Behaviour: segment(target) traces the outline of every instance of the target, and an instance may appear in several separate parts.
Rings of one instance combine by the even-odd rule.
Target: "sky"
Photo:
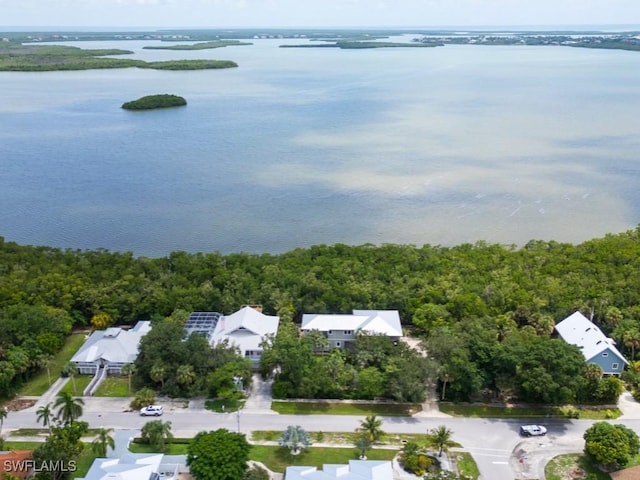
[[[9,27],[33,26],[38,27],[170,27],[383,27],[496,26],[640,25],[640,0],[0,0],[0,26]]]

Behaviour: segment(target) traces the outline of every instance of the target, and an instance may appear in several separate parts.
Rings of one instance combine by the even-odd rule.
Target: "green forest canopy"
[[[552,241],[532,241],[521,247],[481,243],[454,246],[370,245],[319,245],[279,254],[173,252],[162,258],[135,257],[132,253],[103,250],[77,250],[21,245],[0,239],[0,336],[3,348],[0,363],[0,390],[8,392],[39,368],[35,358],[57,348],[70,325],[86,325],[94,314],[107,313],[123,325],[142,319],[158,320],[178,311],[236,311],[243,304],[262,304],[266,313],[279,315],[283,320],[299,320],[302,313],[344,313],[355,309],[398,309],[404,326],[431,345],[441,362],[434,371],[447,398],[474,398],[484,391],[545,402],[587,397],[593,401],[602,401],[616,386],[566,384],[565,380],[584,367],[575,351],[553,338],[553,324],[578,309],[591,318],[616,341],[629,359],[640,345],[640,228],[587,241],[577,245]],[[53,335],[30,341],[19,321],[36,308],[39,317],[50,314],[60,326]],[[551,373],[541,358],[552,354],[573,359]],[[524,364],[529,368],[544,368],[536,378],[520,378],[512,373]],[[544,389],[535,380],[550,375]]]

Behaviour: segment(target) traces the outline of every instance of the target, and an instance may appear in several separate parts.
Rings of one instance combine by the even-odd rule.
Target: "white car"
[[[547,431],[546,427],[539,425],[525,425],[520,427],[520,434],[524,436],[542,436],[546,435]]]
[[[146,407],[145,407],[140,410],[140,415],[143,416],[161,416],[163,413],[163,407],[160,405],[150,405]]]

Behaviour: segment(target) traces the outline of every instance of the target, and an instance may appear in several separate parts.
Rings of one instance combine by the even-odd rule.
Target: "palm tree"
[[[176,382],[181,385],[187,386],[192,384],[196,379],[196,375],[192,365],[187,364],[185,365],[181,365],[177,368],[176,373]]]
[[[174,437],[171,432],[171,421],[164,422],[160,420],[154,420],[146,423],[141,430],[141,437],[153,447],[158,448],[163,452],[165,449],[166,442]]]
[[[43,354],[36,357],[36,362],[37,366],[46,370],[47,373],[48,383],[50,387],[52,383],[51,374],[51,367],[53,363],[54,357],[50,354]]]
[[[594,363],[588,363],[585,368],[585,377],[590,380],[599,380],[603,377],[603,372],[602,368],[598,365]]]
[[[8,410],[6,407],[2,407],[1,409],[0,407],[0,438],[2,434],[2,432],[3,424],[8,415]]]
[[[431,441],[434,446],[439,449],[438,456],[441,456],[444,450],[453,445],[451,438],[453,434],[453,432],[445,426],[441,425],[432,431],[431,437]]]
[[[147,387],[144,387],[136,392],[133,400],[131,403],[131,407],[138,409],[139,408],[153,404],[155,401],[156,392],[152,389]]]
[[[372,447],[372,443],[369,437],[366,433],[363,432],[355,439],[354,444],[359,451],[360,452],[359,459],[364,461],[366,458],[366,452]]]
[[[78,370],[76,364],[72,362],[68,362],[63,366],[62,373],[65,375],[69,376],[72,382],[73,388],[73,395],[77,395],[75,380],[75,376],[78,372]]]
[[[623,338],[624,345],[631,348],[631,359],[634,360],[635,358],[635,353],[636,349],[640,347],[640,332],[636,329],[631,329],[624,333]]]
[[[281,436],[278,442],[280,446],[288,448],[292,455],[297,455],[303,450],[311,445],[309,435],[301,426],[297,425],[298,426],[289,425],[286,430]]]
[[[81,416],[83,412],[84,401],[80,398],[74,398],[72,394],[66,391],[60,391],[57,396],[53,406],[58,409],[57,416],[61,419],[64,424],[68,425]]]
[[[382,420],[376,418],[376,415],[368,416],[362,421],[358,430],[364,433],[369,439],[371,443],[375,443],[384,433],[380,428],[383,422]]]
[[[110,435],[113,431],[113,429],[100,428],[96,437],[92,443],[92,451],[99,457],[106,457],[107,453],[107,447],[110,447],[113,451],[115,448],[115,443],[114,438]]]
[[[42,421],[43,427],[48,427],[51,432],[51,422],[53,419],[53,412],[51,407],[51,403],[47,404],[39,407],[36,412],[37,416],[37,422]]]
[[[448,369],[446,366],[442,366],[440,369],[438,377],[442,383],[442,389],[441,400],[444,400],[445,398],[447,384],[454,380]]]
[[[134,363],[127,363],[122,367],[121,372],[123,375],[127,375],[128,377],[128,394],[130,397],[131,391],[131,380],[132,376],[136,371],[137,369]]]
[[[166,375],[166,368],[161,364],[156,364],[151,367],[149,374],[151,378],[154,382],[161,382],[161,388],[164,389],[164,382]]]

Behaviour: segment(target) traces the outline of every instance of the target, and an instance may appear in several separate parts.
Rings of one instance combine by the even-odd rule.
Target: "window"
[[[336,347],[340,347],[341,346],[341,342],[336,342]]]
[[[619,367],[619,363],[612,363],[611,367],[613,370],[617,370]]]
[[[353,330],[345,330],[344,333],[346,335],[351,335],[353,334]]]
[[[604,352],[603,354],[602,352],[602,357],[608,357],[608,352]]]

